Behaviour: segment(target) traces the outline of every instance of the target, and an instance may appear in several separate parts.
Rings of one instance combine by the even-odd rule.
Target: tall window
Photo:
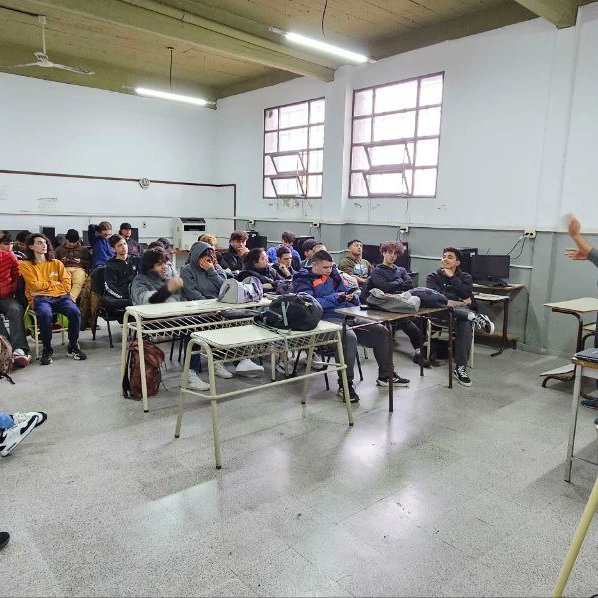
[[[436,195],[436,191],[443,82],[443,72],[407,80],[354,91],[351,167],[350,174],[350,197],[432,197]]]
[[[304,198],[322,198],[322,190],[325,102],[323,98],[277,107],[269,108],[264,111],[264,143],[263,192],[265,198],[295,197]]]

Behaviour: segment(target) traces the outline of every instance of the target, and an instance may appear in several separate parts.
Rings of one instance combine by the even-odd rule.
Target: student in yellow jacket
[[[81,320],[81,313],[70,295],[71,285],[71,279],[62,262],[55,259],[52,247],[47,237],[39,233],[34,233],[27,238],[27,259],[21,262],[21,273],[25,282],[25,294],[37,317],[43,348],[41,360],[41,365],[49,365],[52,361],[53,350],[51,345],[52,337],[52,323],[54,314],[62,314],[68,318],[68,332],[69,344],[66,353],[75,360],[83,360],[88,357],[80,350],[78,342]]]

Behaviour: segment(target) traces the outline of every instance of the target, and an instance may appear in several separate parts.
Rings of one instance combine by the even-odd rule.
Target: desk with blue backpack
[[[270,299],[262,299],[258,301],[239,303],[224,303],[215,299],[173,302],[127,306],[123,320],[120,379],[124,377],[127,360],[127,350],[129,343],[129,333],[135,332],[139,354],[139,365],[141,376],[141,382],[143,409],[147,413],[149,409],[143,338],[178,338],[198,330],[228,327],[241,325],[252,321],[252,317],[241,313],[239,317],[227,317],[225,313],[269,305]]]
[[[447,305],[420,308],[417,302],[418,309],[406,312],[397,312],[389,311],[366,305],[335,309],[335,311],[344,316],[343,323],[343,333],[346,333],[347,319],[361,319],[366,320],[367,324],[376,323],[382,324],[387,328],[389,348],[390,366],[390,373],[394,372],[394,335],[393,322],[406,318],[428,318],[432,315],[447,314],[449,338],[453,336],[453,319],[452,306]],[[388,394],[389,408],[391,414],[394,410],[394,393],[393,378],[392,374],[389,378]],[[449,388],[452,388],[453,356],[452,343],[448,343]],[[423,362],[420,362],[420,376],[424,376]],[[422,343],[424,336],[422,328],[420,323]],[[423,346],[420,346],[420,354],[424,355]]]
[[[174,438],[179,438],[187,394],[210,399],[215,460],[217,469],[222,468],[222,461],[217,411],[217,401],[223,398],[247,394],[253,391],[303,380],[301,405],[306,403],[309,381],[312,377],[324,375],[337,370],[342,380],[345,396],[349,396],[340,325],[324,321],[320,321],[308,330],[279,329],[254,323],[228,328],[222,328],[192,332],[188,347],[181,380],[181,390]],[[274,359],[277,354],[292,351],[307,351],[307,361],[305,373],[294,377],[285,377],[276,381],[275,367],[272,368],[272,381],[265,383],[260,380],[256,386],[218,393],[216,386],[214,362],[226,362],[270,356],[274,365]],[[192,350],[198,346],[200,354],[207,362],[210,388],[209,392],[201,392],[187,388]],[[338,362],[323,370],[311,371],[314,349],[328,345],[335,345],[338,356]],[[353,418],[350,400],[345,402],[349,426],[353,426]],[[321,316],[321,308],[319,308],[318,321]]]

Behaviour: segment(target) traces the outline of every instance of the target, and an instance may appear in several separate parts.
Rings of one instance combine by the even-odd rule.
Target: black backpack
[[[273,300],[270,305],[257,315],[254,319],[255,323],[262,326],[279,329],[304,331],[313,330],[318,324],[322,318],[323,310],[319,302],[311,295],[304,293],[298,293],[296,294],[285,294]]]

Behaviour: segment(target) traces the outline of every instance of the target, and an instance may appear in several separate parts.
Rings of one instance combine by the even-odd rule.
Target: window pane
[[[413,194],[417,196],[435,196],[436,192],[436,183],[437,169],[419,169],[415,171]]]
[[[278,109],[275,108],[273,109],[266,110],[265,115],[265,130],[275,130],[278,126]]]
[[[293,129],[279,132],[279,152],[292,150],[307,149],[307,127],[299,129]]]
[[[401,193],[403,188],[403,177],[401,173],[386,173],[384,174],[376,174],[368,175],[369,186],[371,194],[384,194],[395,195]]]
[[[417,99],[417,81],[412,81],[378,88],[375,91],[375,113],[387,112],[409,108],[415,108]]]
[[[371,118],[365,118],[363,119],[359,119],[354,121],[353,126],[353,143],[367,142],[371,142]]]
[[[309,148],[322,148],[324,143],[324,126],[322,125],[315,126],[311,127],[310,128],[309,136],[310,134],[309,143]]]
[[[277,138],[278,136],[276,132],[272,133],[265,133],[264,148],[265,153],[270,153],[278,151],[277,144]]]
[[[382,116],[374,117],[374,141],[381,141],[394,139],[409,138],[414,137],[415,129],[415,110],[408,112]]]
[[[264,197],[276,197],[276,195],[271,179],[266,177],[264,180]]]
[[[370,165],[367,156],[365,148],[362,146],[354,146],[352,151],[352,155],[351,170],[366,170],[370,168]]]
[[[274,166],[274,164],[271,157],[269,156],[265,156],[264,161],[264,173],[265,175],[269,175],[276,174],[276,170]]]
[[[325,119],[325,99],[313,101],[311,102],[310,117],[310,124],[323,123]]]
[[[308,125],[308,102],[279,108],[280,113],[279,120],[279,127],[282,128],[305,125]]]
[[[322,149],[317,151],[313,151],[309,152],[309,160],[308,171],[311,172],[319,173],[323,172],[323,153]]]
[[[302,163],[298,154],[292,154],[294,155],[278,156],[273,158],[278,173],[295,172],[304,170]]]
[[[277,191],[278,195],[290,195],[294,196],[300,194],[300,190],[297,177],[294,177],[286,179],[274,179],[273,183]]]
[[[373,147],[369,149],[370,158],[373,166],[395,165],[412,164],[413,160],[413,150],[414,144],[402,144]]]
[[[440,127],[441,107],[433,108],[419,110],[418,117],[418,136],[436,135],[440,135]]]
[[[351,176],[350,195],[356,197],[365,197],[368,195],[364,177],[360,174],[352,174]]]
[[[431,165],[436,166],[438,162],[438,157],[439,139],[432,139],[428,140],[422,140],[417,143],[416,166],[426,166]]]
[[[421,80],[420,97],[419,105],[424,106],[434,104],[439,104],[442,102],[443,82],[443,77],[439,75],[434,77],[425,78]]]
[[[312,175],[308,176],[307,189],[307,197],[321,197],[322,193],[322,175]]]
[[[373,97],[373,91],[372,89],[366,90],[355,93],[354,98],[354,116],[366,115],[370,115],[372,113]]]

